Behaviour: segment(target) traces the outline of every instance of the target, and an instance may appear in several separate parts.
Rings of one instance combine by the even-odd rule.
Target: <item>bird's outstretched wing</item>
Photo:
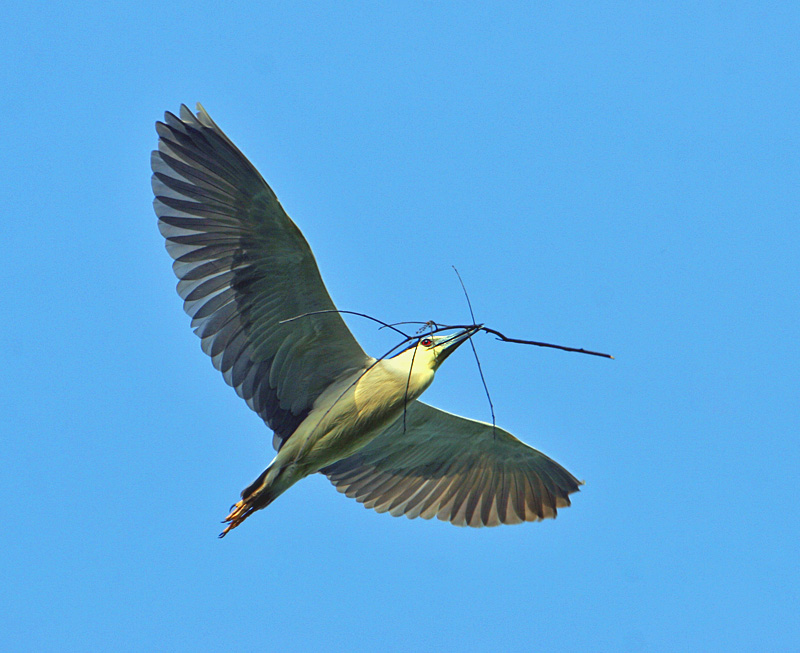
[[[464,418],[438,409],[417,400],[408,405],[404,426],[402,417],[360,451],[321,470],[342,493],[379,512],[429,519],[435,516],[456,525],[478,527],[534,521],[556,516],[557,508],[570,506],[569,494],[578,490],[581,483],[565,469],[547,456],[523,443],[506,431],[488,424]]]
[[[337,313],[308,316],[284,325],[280,321],[314,311],[334,309],[309,245],[260,174],[199,105],[196,116],[184,105],[179,117],[167,112],[163,123],[156,123],[160,148],[152,154],[154,205],[178,281],[178,291],[204,349],[229,384],[275,432],[273,443],[278,449],[307,414],[316,397],[344,371],[367,366],[370,360]]]

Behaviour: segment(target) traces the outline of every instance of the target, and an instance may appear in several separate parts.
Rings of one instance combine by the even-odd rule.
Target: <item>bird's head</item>
[[[435,371],[444,361],[453,352],[479,330],[482,325],[475,325],[457,332],[439,335],[422,335],[417,342],[402,353],[407,356],[412,355],[414,359],[414,368],[418,365],[426,366]]]

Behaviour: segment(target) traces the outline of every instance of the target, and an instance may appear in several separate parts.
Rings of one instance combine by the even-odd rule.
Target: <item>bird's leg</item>
[[[245,500],[241,500],[233,505],[231,511],[224,521],[227,525],[218,537],[222,538],[230,531],[235,528],[240,524],[253,512],[252,508],[248,506]]]
[[[222,538],[230,531],[238,526],[254,512],[268,505],[275,497],[266,492],[271,485],[269,477],[271,467],[266,470],[249,486],[241,493],[242,499],[232,506],[231,511],[223,522],[227,524],[224,530],[220,533],[219,537]]]

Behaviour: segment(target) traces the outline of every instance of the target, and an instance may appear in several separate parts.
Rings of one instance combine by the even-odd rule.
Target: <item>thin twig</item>
[[[390,328],[407,339],[413,338],[392,325],[366,314],[354,311],[333,309],[326,309],[324,310],[313,311],[282,320],[277,323],[281,324],[288,323],[302,318],[314,315],[330,313],[348,314],[358,316],[369,319],[382,325],[382,327]]]
[[[416,354],[417,348],[416,345],[412,354],[412,358],[407,379],[404,396],[403,415],[403,436],[406,432],[406,417],[408,398],[408,393],[410,385],[410,381],[413,370],[413,366]]]
[[[481,363],[473,340],[469,337],[469,341],[474,355],[490,408],[492,420],[492,428],[493,438],[496,438],[496,422],[492,399],[483,373]],[[466,298],[471,318],[474,324],[476,323],[475,317],[469,297],[464,283],[456,267],[452,266],[456,274]]]
[[[474,324],[476,322],[473,310],[470,299],[467,292],[465,285],[455,265],[451,266],[456,274],[461,286],[465,296],[470,314]]]
[[[457,329],[476,328],[496,336],[500,340],[507,342],[557,349],[564,351],[586,354],[610,359],[614,359],[613,355],[580,348],[575,348],[536,341],[511,338],[494,329],[479,324],[465,325],[439,325],[432,321],[408,321],[395,324],[423,324],[423,328],[431,326],[430,335],[444,331]],[[393,324],[389,324],[371,316],[363,313],[353,311],[332,309],[326,309],[302,314],[280,321],[279,324],[288,323],[309,316],[328,313],[341,313],[364,317],[382,325],[382,328],[390,328],[404,337],[404,343],[416,339],[416,336],[411,336],[396,328]]]
[[[612,355],[579,348],[575,348],[547,343],[511,338],[507,337],[498,331],[487,327],[481,326],[482,330],[495,335],[500,340],[508,342],[538,346],[558,349],[564,351],[573,352],[614,359]]]
[[[535,341],[512,338],[508,337],[496,330],[482,325],[476,324],[468,325],[461,324],[457,325],[440,325],[431,332],[436,333],[449,330],[460,329],[476,328],[496,336],[498,340],[514,343],[531,345],[557,349],[569,352],[581,353],[611,359],[615,359],[612,355],[580,348],[576,348]]]
[[[391,328],[398,325],[420,325],[427,326],[431,321],[426,322],[420,321],[401,321],[382,326],[379,330],[387,327]]]

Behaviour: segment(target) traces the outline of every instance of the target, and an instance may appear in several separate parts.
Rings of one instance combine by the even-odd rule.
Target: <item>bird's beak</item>
[[[473,335],[479,331],[482,325],[475,325],[457,333],[437,347],[436,365],[439,365],[464,342],[468,340]]]

